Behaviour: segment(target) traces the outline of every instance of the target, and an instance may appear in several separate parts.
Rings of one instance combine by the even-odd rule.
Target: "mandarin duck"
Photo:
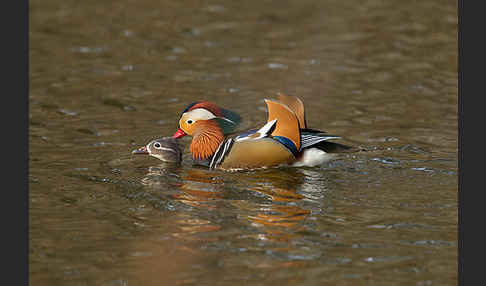
[[[326,140],[341,138],[322,131],[307,128],[303,103],[298,97],[280,94],[277,100],[265,100],[268,111],[267,123],[258,129],[253,129],[231,136],[226,136],[233,132],[241,118],[235,113],[219,107],[212,103],[204,101],[191,104],[183,112],[179,121],[179,127],[172,138],[180,138],[186,135],[192,136],[192,141],[190,145],[190,151],[194,161],[207,165],[212,169],[235,170],[274,167],[283,165],[298,166],[316,166],[330,159],[328,153],[351,152],[355,148]]]
[[[165,137],[153,140],[146,145],[132,151],[132,154],[140,154],[152,156],[161,160],[165,162],[172,162],[179,163],[182,159],[182,153],[181,149],[177,140],[172,137]]]

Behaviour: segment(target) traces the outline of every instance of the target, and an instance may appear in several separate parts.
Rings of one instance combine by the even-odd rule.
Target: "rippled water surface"
[[[451,285],[457,285],[457,100],[457,1],[309,1],[86,1],[34,0],[30,1],[29,190],[29,272],[31,285]],[[189,137],[182,139],[186,152],[181,166],[151,158],[131,156],[131,151],[155,138],[174,134],[181,111],[190,103],[204,98],[239,113],[244,119],[242,129],[258,126],[267,120],[264,98],[273,98],[279,92],[297,95],[305,102],[308,126],[343,136],[338,142],[361,147],[368,151],[341,155],[334,160],[315,168],[285,168],[229,173],[192,166],[188,152]]]

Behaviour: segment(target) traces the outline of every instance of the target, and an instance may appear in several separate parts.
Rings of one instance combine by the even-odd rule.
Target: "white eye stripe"
[[[212,113],[206,109],[201,108],[197,108],[186,113],[193,121],[198,120],[206,120],[216,118],[216,116]]]
[[[176,153],[176,151],[170,148],[162,147],[160,143],[159,142],[155,142],[153,145],[156,149],[161,150],[168,151]],[[158,147],[156,145],[157,143]]]

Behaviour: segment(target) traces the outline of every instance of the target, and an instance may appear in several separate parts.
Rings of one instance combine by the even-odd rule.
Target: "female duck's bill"
[[[157,139],[150,142],[146,145],[132,151],[132,154],[145,155],[152,156],[161,160],[165,162],[177,162],[175,163],[181,162],[182,158],[182,151],[180,146],[176,139],[169,137],[165,137]]]

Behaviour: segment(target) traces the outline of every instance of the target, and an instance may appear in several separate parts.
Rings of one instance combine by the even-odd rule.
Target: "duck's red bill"
[[[132,153],[133,154],[149,154],[147,150],[146,146],[142,146],[144,147],[141,147],[138,149],[133,150]]]
[[[182,137],[186,135],[186,133],[182,130],[180,128],[174,133],[173,138],[177,138],[175,139]]]

